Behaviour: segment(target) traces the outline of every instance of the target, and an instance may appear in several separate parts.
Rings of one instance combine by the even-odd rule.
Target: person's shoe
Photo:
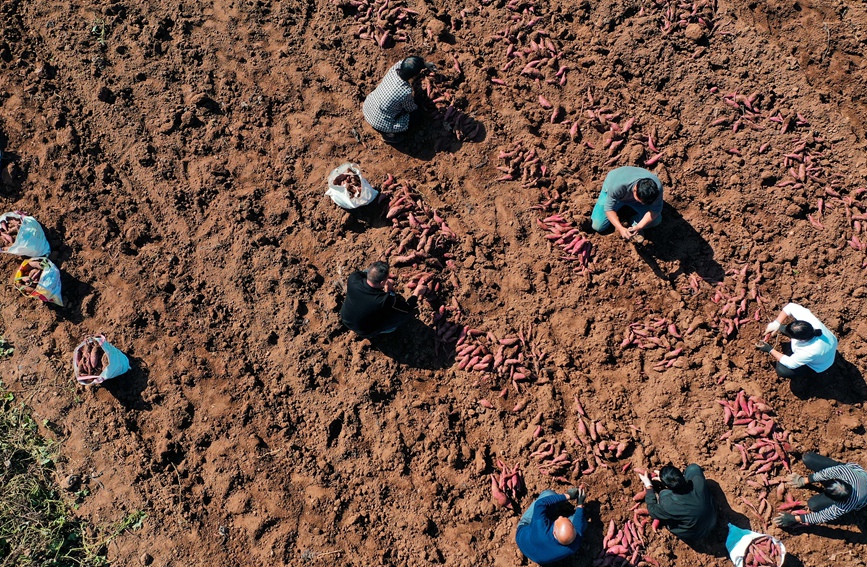
[[[380,133],[383,141],[391,145],[395,145],[403,142],[405,135],[401,132],[394,133]]]

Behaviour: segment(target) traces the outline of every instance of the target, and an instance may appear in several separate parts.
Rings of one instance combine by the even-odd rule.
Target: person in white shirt
[[[782,310],[776,319],[766,326],[766,334],[780,333],[791,338],[791,354],[787,355],[775,349],[769,344],[763,341],[757,343],[756,348],[771,355],[777,361],[776,372],[781,378],[792,378],[812,375],[826,371],[834,364],[838,340],[809,310],[796,303],[788,303]],[[791,323],[783,326],[783,322],[790,316],[795,320]]]

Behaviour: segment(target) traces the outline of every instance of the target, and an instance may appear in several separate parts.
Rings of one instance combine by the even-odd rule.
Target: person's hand
[[[801,488],[808,484],[809,482],[808,478],[800,475],[794,472],[790,477],[788,482],[790,486],[797,488]]]
[[[621,226],[622,227],[618,228],[618,232],[624,239],[629,240],[633,237],[634,234],[628,228]]]
[[[765,334],[773,334],[779,331],[781,325],[778,321],[774,320],[767,325],[765,330]]]
[[[769,343],[762,341],[760,341],[755,344],[757,350],[767,353],[770,353],[773,349],[773,348]]]
[[[788,527],[794,525],[798,523],[794,515],[787,513],[782,513],[772,520],[777,526],[782,527]]]
[[[645,487],[646,488],[651,488],[652,486],[651,480],[649,474],[645,473],[638,473],[638,475],[640,479]]]
[[[437,70],[436,66],[431,62],[427,62],[426,61],[425,66],[429,71],[434,72]]]
[[[586,498],[586,491],[583,486],[578,486],[577,493],[574,498],[576,507],[581,507],[584,505]]]
[[[390,279],[387,279],[383,286],[383,290],[387,293],[390,293],[394,291],[394,281]]]
[[[576,498],[579,492],[579,488],[575,487],[571,488],[566,491],[566,495],[568,499],[573,500]]]

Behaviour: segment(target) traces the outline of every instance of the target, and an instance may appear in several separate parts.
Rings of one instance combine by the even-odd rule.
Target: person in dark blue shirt
[[[562,560],[576,553],[579,549],[587,524],[584,512],[585,491],[583,487],[569,489],[565,494],[558,494],[551,490],[544,490],[519,520],[516,536],[517,545],[523,554],[532,561],[543,566]],[[575,501],[575,511],[570,517],[557,514],[558,505],[567,501]]]

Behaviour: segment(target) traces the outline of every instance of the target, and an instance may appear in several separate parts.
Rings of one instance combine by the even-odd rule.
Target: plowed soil
[[[0,5],[0,139],[4,208],[32,213],[45,227],[63,277],[64,308],[46,307],[7,286],[0,294],[4,334],[17,349],[0,367],[4,383],[32,406],[64,445],[60,476],[79,474],[89,491],[76,512],[91,523],[113,523],[140,509],[148,514],[143,528],[112,541],[107,555],[115,565],[526,565],[514,542],[517,512],[494,505],[489,484],[498,458],[523,467],[527,488],[516,507],[523,510],[541,490],[584,482],[588,486],[590,527],[580,554],[566,564],[588,567],[600,553],[606,525],[626,521],[639,481],[621,467],[700,463],[715,485],[722,521],[705,549],[693,550],[664,531],[646,530],[647,554],[662,566],[729,565],[723,544],[726,521],[784,538],[792,565],[863,567],[867,551],[864,513],[841,523],[788,533],[763,523],[745,504],[758,496],[726,431],[719,400],[740,391],[766,399],[780,428],[793,434],[792,468],[804,472],[799,456],[809,450],[867,466],[864,425],[867,285],[856,216],[864,213],[865,160],[867,5],[857,2],[719,0],[698,10],[663,0],[569,2],[408,0],[407,42],[358,38],[357,7],[329,2],[232,1],[159,3],[130,0],[77,3],[4,0]],[[423,307],[417,324],[376,342],[360,340],[340,325],[341,282],[385,252],[398,239],[380,204],[348,216],[324,196],[326,175],[351,160],[377,188],[390,174],[420,193],[456,233],[440,293],[443,303],[459,302],[461,322],[501,338],[531,327],[541,361],[533,379],[515,388],[484,373],[458,370],[452,350],[435,347],[431,308]],[[458,108],[484,125],[475,141],[458,141],[436,117],[402,149],[385,145],[363,120],[360,104],[394,62],[415,52],[435,63]],[[652,169],[666,184],[664,222],[637,248],[614,235],[590,234],[589,215],[605,174],[618,165],[643,165],[661,152]],[[811,382],[777,380],[767,356],[753,349],[767,322],[790,299],[809,307],[840,338],[839,359],[828,375]],[[582,454],[567,436],[577,425],[574,395],[615,440],[629,440],[629,450],[583,477],[577,470],[561,483],[541,473],[530,453],[544,441],[562,443],[573,457]],[[71,353],[83,337],[101,332],[133,359],[129,374],[86,389],[72,381]],[[592,242],[594,261],[585,275],[572,270],[536,223],[556,211],[575,223]],[[674,322],[684,354],[664,372],[653,369],[666,350],[620,346],[631,323]],[[500,153],[522,143],[547,169],[535,183],[499,180]],[[715,291],[744,289],[751,289],[741,327],[727,332]],[[509,27],[518,51],[549,40],[559,59],[522,72],[530,53],[506,70]],[[611,124],[635,119],[622,144],[609,151]],[[10,281],[20,258],[1,260]],[[518,35],[515,26],[542,18]],[[395,270],[404,281],[412,266]]]

